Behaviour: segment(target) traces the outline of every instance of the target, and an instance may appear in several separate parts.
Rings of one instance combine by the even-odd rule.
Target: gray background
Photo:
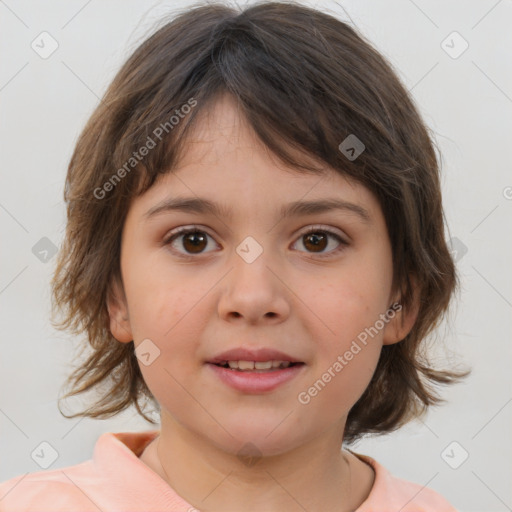
[[[354,450],[374,457],[396,475],[439,491],[461,511],[512,511],[511,470],[511,342],[512,274],[510,270],[510,242],[512,202],[511,146],[512,120],[512,69],[509,58],[512,47],[512,1],[497,1],[346,0],[308,3],[355,24],[393,64],[414,97],[428,125],[434,130],[443,158],[443,188],[446,213],[462,285],[450,320],[441,331],[449,360],[473,366],[473,374],[465,383],[445,390],[446,405],[431,411],[423,421],[415,421],[392,435],[360,442]],[[101,433],[155,428],[138,417],[134,409],[107,421],[62,418],[55,402],[73,360],[73,337],[54,330],[50,323],[50,281],[55,261],[50,252],[45,256],[40,247],[61,243],[65,218],[62,196],[66,167],[78,134],[124,59],[152,29],[157,18],[190,2],[96,1],[26,1],[0,0],[0,38],[2,61],[0,68],[1,156],[0,217],[1,240],[0,281],[1,346],[0,357],[0,482],[25,472],[41,471],[30,455],[45,440],[59,453],[50,469],[76,464],[91,457],[95,441]],[[59,43],[56,52],[44,59],[30,46],[33,41],[40,45],[43,30]],[[467,41],[468,49],[458,56]]]

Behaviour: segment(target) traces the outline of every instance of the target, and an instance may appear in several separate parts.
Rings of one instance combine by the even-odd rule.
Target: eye
[[[306,249],[314,254],[318,254],[322,257],[331,256],[343,250],[348,244],[339,234],[321,226],[315,226],[314,228],[310,228],[307,232],[301,234],[298,240]],[[339,246],[333,250],[325,251],[325,250],[329,245],[329,239],[335,239]]]
[[[343,250],[348,244],[340,235],[335,232],[320,226],[316,226],[301,234],[298,240],[294,245],[300,242],[311,254],[315,254],[321,257],[331,256]],[[204,251],[209,244],[208,239],[213,239],[207,232],[196,226],[190,227],[182,227],[173,232],[163,243],[170,246],[174,252],[185,258],[211,251]],[[333,245],[329,240],[335,240],[334,245],[338,244],[338,247],[326,252],[326,248]]]
[[[164,242],[164,244],[173,247],[173,252],[177,252],[185,257],[189,255],[198,254],[202,253],[208,245],[208,238],[213,238],[207,233],[197,227],[182,227],[173,233]],[[180,250],[176,249],[176,245],[185,251],[185,253],[181,253]]]

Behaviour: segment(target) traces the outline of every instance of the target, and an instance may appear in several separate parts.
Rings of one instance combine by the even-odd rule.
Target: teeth
[[[289,367],[291,363],[288,361],[284,361],[274,360],[262,362],[246,361],[240,360],[242,361],[227,361],[228,364],[231,369],[244,370],[267,370],[277,368],[285,368]]]
[[[269,361],[265,362],[255,362],[254,365],[255,369],[270,369],[274,366],[273,365],[272,361]]]
[[[240,370],[253,370],[255,366],[254,367],[254,362],[248,361],[237,361],[239,362],[235,362]]]

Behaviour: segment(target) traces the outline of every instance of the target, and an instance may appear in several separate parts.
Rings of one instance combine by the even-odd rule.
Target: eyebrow
[[[297,201],[282,206],[280,210],[280,217],[285,218],[296,216],[304,216],[338,210],[346,211],[357,215],[360,219],[366,223],[371,223],[371,217],[368,211],[360,205],[335,198],[329,198],[327,199],[308,201]],[[199,214],[210,214],[220,217],[233,218],[233,213],[228,207],[216,203],[204,198],[184,197],[182,198],[169,198],[162,201],[154,206],[143,215],[143,219],[146,220],[163,213],[178,211]]]

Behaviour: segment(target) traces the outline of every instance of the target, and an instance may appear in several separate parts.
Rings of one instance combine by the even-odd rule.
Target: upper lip
[[[278,361],[301,362],[297,359],[283,352],[270,348],[247,349],[242,347],[238,348],[235,348],[221,353],[206,362],[210,363],[217,364],[227,361],[245,361],[264,362],[274,360]]]

